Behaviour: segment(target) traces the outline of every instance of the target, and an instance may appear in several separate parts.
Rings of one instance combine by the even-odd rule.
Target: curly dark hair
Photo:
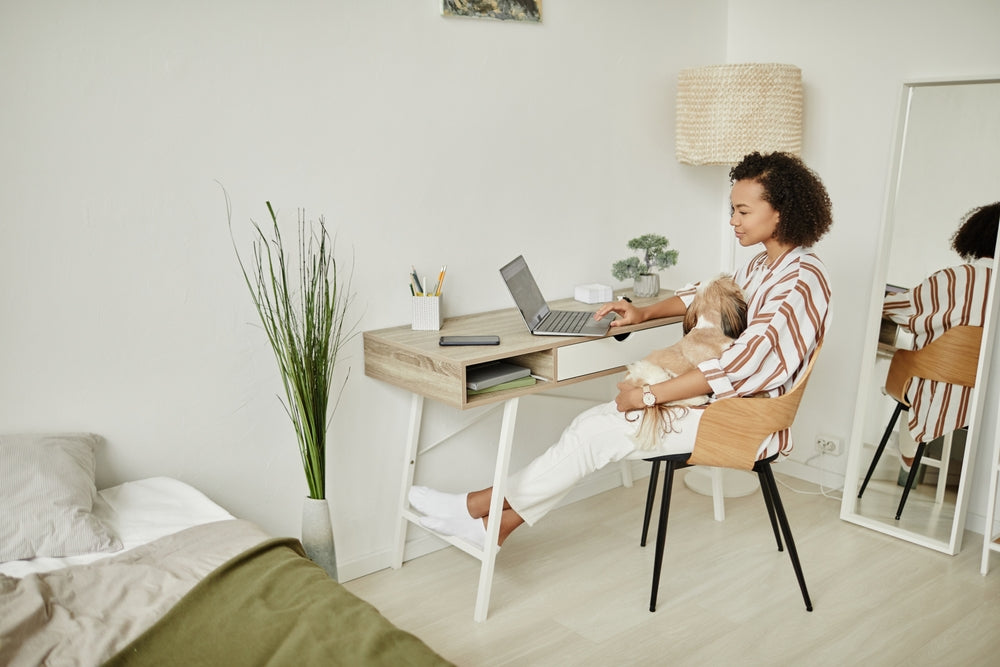
[[[992,259],[995,250],[1000,219],[1000,201],[981,206],[966,213],[958,229],[951,238],[951,246],[963,259],[968,260],[986,257]]]
[[[820,240],[832,225],[832,205],[827,192],[819,177],[796,156],[788,153],[778,152],[762,155],[759,151],[748,155],[730,171],[730,181],[751,180],[760,184],[764,190],[763,198],[779,213],[779,222],[774,236],[779,242],[808,247]]]

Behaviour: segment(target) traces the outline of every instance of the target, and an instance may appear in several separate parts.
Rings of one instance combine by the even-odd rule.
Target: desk
[[[657,347],[665,347],[681,339],[681,326],[662,331],[650,331],[667,324],[680,323],[681,317],[665,318],[611,330],[611,335],[602,338],[535,336],[529,333],[515,308],[445,319],[440,331],[414,331],[408,325],[363,333],[365,374],[404,389],[412,393],[400,501],[400,521],[396,537],[393,567],[397,569],[402,565],[408,521],[419,525],[420,516],[409,508],[408,497],[415,471],[424,398],[428,398],[461,410],[503,402],[503,411],[493,483],[494,491],[490,516],[500,516],[508,470],[519,397],[621,372],[625,363],[642,358]],[[496,360],[505,360],[530,368],[537,381],[534,385],[472,396],[466,393],[466,371],[470,366]],[[482,565],[474,617],[476,621],[486,620],[497,548],[500,521],[488,523],[485,547],[481,550],[455,538],[439,535],[444,540],[480,560]],[[499,346],[442,347],[437,344],[440,335],[483,334],[498,334],[502,340]],[[595,310],[596,306],[566,299],[551,303],[552,309]],[[658,297],[633,299],[638,307],[672,296],[672,291],[662,290]],[[631,333],[624,341],[617,341],[613,335]]]

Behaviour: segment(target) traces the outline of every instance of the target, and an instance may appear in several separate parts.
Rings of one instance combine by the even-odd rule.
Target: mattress
[[[0,563],[0,574],[20,578],[30,574],[46,572],[74,565],[86,564],[121,553],[173,533],[201,524],[234,519],[232,515],[194,487],[175,479],[166,477],[154,477],[141,480],[128,482],[99,491],[93,510],[93,515],[118,536],[123,545],[122,551],[90,553],[59,558],[39,557],[28,560],[17,560]]]

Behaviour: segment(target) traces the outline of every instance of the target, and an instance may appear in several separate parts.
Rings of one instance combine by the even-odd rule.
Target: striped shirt
[[[703,362],[699,366],[713,390],[713,399],[759,395],[778,396],[789,391],[798,375],[825,334],[828,321],[831,292],[827,272],[821,260],[808,249],[797,246],[780,256],[772,267],[768,267],[766,252],[760,253],[734,274],[735,281],[744,289],[748,305],[748,325],[746,330],[720,358]],[[792,447],[790,433],[786,430],[769,437],[761,446],[760,456],[769,456],[779,452],[789,453]],[[690,305],[697,287],[692,284],[677,292],[686,305]]]
[[[882,314],[914,334],[912,349],[919,350],[952,327],[962,325],[983,326],[986,318],[986,307],[993,262],[993,258],[979,258],[970,263],[950,267],[936,272],[910,291],[886,295]],[[920,379],[910,389],[909,429],[916,442],[927,442],[968,424],[968,411],[973,388]]]

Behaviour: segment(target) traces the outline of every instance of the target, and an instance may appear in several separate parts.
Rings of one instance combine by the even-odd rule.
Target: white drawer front
[[[654,349],[663,348],[673,344],[680,340],[682,333],[681,322],[633,332],[622,342],[611,337],[585,340],[579,343],[560,347],[555,350],[557,380],[561,381],[610,369],[644,358]]]

